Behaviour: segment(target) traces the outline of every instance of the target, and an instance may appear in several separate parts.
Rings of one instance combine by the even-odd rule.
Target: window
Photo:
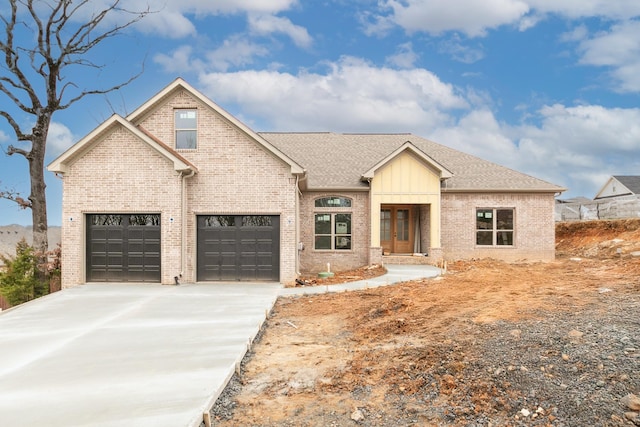
[[[193,149],[197,148],[197,110],[193,109],[182,109],[175,111],[175,143],[176,149]]]
[[[315,213],[315,249],[322,250],[351,250],[351,213]]]
[[[513,246],[514,224],[514,209],[477,209],[476,214],[476,244],[482,246]]]
[[[342,197],[326,197],[320,198],[315,200],[315,207],[327,207],[331,208],[340,207],[351,207],[351,199]]]

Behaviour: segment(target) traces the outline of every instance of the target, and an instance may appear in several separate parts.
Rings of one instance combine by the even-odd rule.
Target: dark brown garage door
[[[279,281],[279,216],[259,215],[207,215],[198,217],[198,254],[197,281]]]
[[[93,214],[87,216],[87,282],[153,282],[157,283],[161,281],[160,242],[160,214]]]

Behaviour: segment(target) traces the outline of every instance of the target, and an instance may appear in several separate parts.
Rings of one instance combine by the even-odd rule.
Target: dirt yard
[[[446,276],[364,291],[280,299],[244,363],[240,376],[235,376],[211,412],[215,426],[627,426],[640,425],[638,409],[627,395],[640,393],[640,220],[562,224],[557,225],[557,261],[542,263],[504,263],[489,259],[450,263]],[[345,272],[344,276],[358,276],[358,272]]]

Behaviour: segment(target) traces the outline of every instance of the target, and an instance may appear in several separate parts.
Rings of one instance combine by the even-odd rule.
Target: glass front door
[[[413,232],[412,209],[408,206],[385,206],[381,207],[380,218],[380,237],[381,245],[385,254],[407,254],[413,252]]]

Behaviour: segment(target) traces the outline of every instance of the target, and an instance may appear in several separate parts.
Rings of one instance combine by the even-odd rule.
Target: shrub
[[[29,301],[47,294],[49,290],[48,282],[41,280],[42,274],[38,267],[39,259],[33,248],[23,239],[17,244],[15,257],[11,257],[0,255],[0,259],[3,263],[4,267],[0,274],[0,294],[13,306]]]

